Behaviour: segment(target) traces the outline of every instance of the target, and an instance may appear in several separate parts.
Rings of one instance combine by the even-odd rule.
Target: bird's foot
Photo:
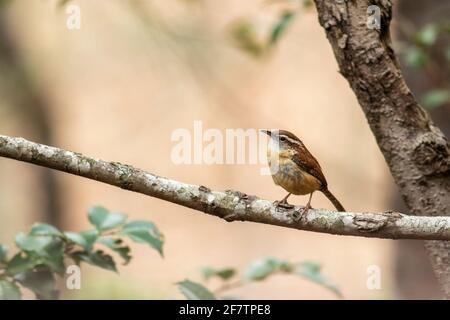
[[[279,207],[286,209],[291,209],[295,207],[294,205],[290,204],[285,200],[283,202],[283,200],[281,201],[274,201],[273,204],[276,208],[280,208]]]
[[[297,211],[297,210],[293,212],[293,217],[297,222],[303,220],[303,218],[305,218],[309,210],[313,208],[309,205],[308,205],[303,208]]]

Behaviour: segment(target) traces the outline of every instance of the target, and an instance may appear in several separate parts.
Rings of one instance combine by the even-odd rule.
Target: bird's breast
[[[278,158],[273,158],[273,152],[269,158],[269,163],[272,176],[274,182],[289,192],[298,195],[305,195],[317,190],[320,188],[320,182],[317,178],[302,170],[296,163],[292,161],[290,156],[279,154]]]

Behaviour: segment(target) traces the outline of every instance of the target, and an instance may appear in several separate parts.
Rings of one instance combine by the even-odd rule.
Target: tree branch
[[[31,163],[45,167],[69,173],[161,199],[224,219],[228,221],[248,221],[268,224],[302,230],[342,235],[397,239],[413,239],[450,240],[450,217],[426,217],[410,216],[395,212],[370,213],[338,212],[321,209],[310,209],[307,214],[301,215],[303,207],[297,206],[290,208],[275,207],[270,201],[247,195],[237,191],[212,191],[206,187],[188,184],[158,176],[133,167],[128,165],[115,162],[108,162],[87,157],[81,154],[28,141],[22,138],[4,136],[0,135],[0,156]]]
[[[388,0],[329,1],[325,0],[315,0],[320,23],[324,29],[331,45],[342,75],[347,79],[361,106],[397,185],[411,213],[417,215],[450,215],[450,146],[445,136],[433,123],[426,112],[422,109],[407,86],[402,76],[397,59],[391,45],[389,26],[392,16],[392,3]],[[437,277],[446,294],[450,299],[450,242],[438,242],[434,241],[425,243]],[[372,5],[377,5],[381,15],[381,25],[379,29],[367,27],[368,7]]]

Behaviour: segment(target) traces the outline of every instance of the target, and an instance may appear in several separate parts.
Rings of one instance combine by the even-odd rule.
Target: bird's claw
[[[312,209],[313,208],[307,206],[299,210],[294,211],[293,216],[294,220],[297,222],[301,221],[307,214],[310,209]]]
[[[273,204],[276,208],[280,207],[286,209],[291,209],[295,207],[294,205],[290,204],[285,201],[283,202],[284,201],[279,202],[281,201],[274,201]]]

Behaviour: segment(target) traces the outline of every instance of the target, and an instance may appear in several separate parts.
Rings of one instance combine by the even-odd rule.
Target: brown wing
[[[321,183],[323,187],[327,187],[327,182],[323,174],[320,166],[318,162],[311,153],[307,150],[305,146],[302,145],[300,152],[295,154],[292,159],[301,169],[318,179]]]

